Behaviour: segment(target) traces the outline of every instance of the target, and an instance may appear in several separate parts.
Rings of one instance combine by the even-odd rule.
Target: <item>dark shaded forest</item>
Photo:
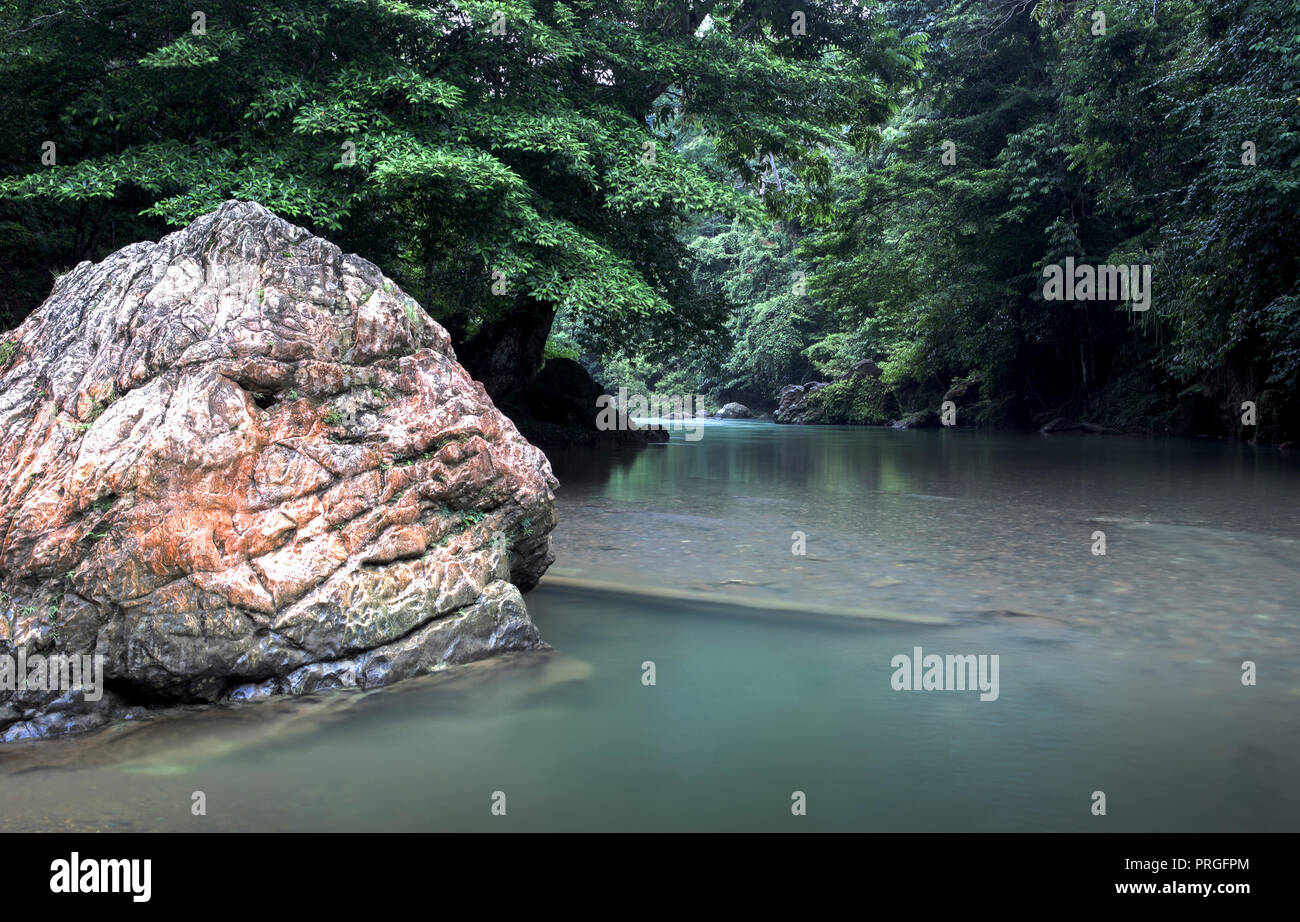
[[[1298,283],[1300,5],[1288,0],[1118,0],[1089,4],[1058,0],[892,0],[869,9],[853,3],[767,2],[315,2],[209,3],[201,14],[175,4],[105,0],[75,4],[8,0],[0,5],[0,326],[11,329],[44,299],[57,275],[135,241],[156,238],[233,198],[253,200],[377,263],[449,330],[463,360],[494,396],[510,395],[556,357],[576,358],[607,387],[705,396],[771,410],[783,386],[818,380],[805,422],[935,424],[943,400],[956,404],[958,425],[1028,427],[1062,416],[1107,429],[1283,441],[1300,432],[1300,289]],[[1150,306],[1112,297],[1045,300],[1043,268],[1071,259],[1075,265],[1151,267]]]

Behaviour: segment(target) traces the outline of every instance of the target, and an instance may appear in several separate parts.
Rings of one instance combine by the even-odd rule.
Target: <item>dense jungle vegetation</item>
[[[274,0],[205,3],[202,14],[176,3],[100,0],[83,2],[0,2],[0,325],[10,329],[42,301],[59,272],[136,240],[153,239],[232,198],[252,199],[376,262],[448,328],[464,360],[495,396],[533,377],[550,355],[578,358],[609,388],[705,395],[771,409],[783,385],[823,380],[810,420],[872,424],[935,410],[946,396],[959,404],[961,425],[1028,426],[1061,415],[1123,429],[1283,440],[1300,430],[1300,281],[1297,277],[1300,201],[1300,4],[1289,0],[892,0],[873,5],[795,0],[407,2],[392,0]],[[1122,301],[1044,301],[1043,268],[1070,257],[1079,263],[1152,266],[1152,305],[1143,312]],[[877,362],[882,375],[844,376],[861,359]],[[1242,402],[1257,404],[1257,426],[1243,425]]]

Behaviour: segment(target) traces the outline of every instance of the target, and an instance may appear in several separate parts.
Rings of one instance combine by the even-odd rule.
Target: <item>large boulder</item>
[[[520,597],[550,565],[554,478],[544,454],[524,440],[455,359],[448,334],[372,264],[282,220],[254,203],[232,202],[157,242],[130,245],[95,265],[83,262],[57,281],[50,298],[17,329],[0,340],[0,655],[94,654],[104,657],[104,697],[0,686],[0,739],[92,727],[131,708],[383,683],[501,652],[544,647]]]
[[[785,424],[804,424],[810,422],[808,398],[819,390],[828,386],[828,382],[809,382],[802,385],[794,384],[786,385],[778,395],[779,404],[772,417],[774,422]]]

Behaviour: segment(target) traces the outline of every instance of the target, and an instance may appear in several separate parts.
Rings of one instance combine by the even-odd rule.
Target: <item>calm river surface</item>
[[[74,738],[0,746],[0,830],[679,830],[1300,831],[1300,520],[1300,461],[1261,447],[1173,440],[819,427],[709,422],[698,442],[682,438],[616,459],[551,453],[561,483],[555,566],[527,603],[553,653],[504,658],[379,690],[188,711]],[[923,654],[998,655],[998,698],[982,702],[979,691],[894,691],[892,659]],[[193,791],[206,794],[207,816],[191,815]],[[806,795],[807,816],[791,815],[793,792]],[[492,815],[493,792],[505,794],[506,816]],[[1106,816],[1092,815],[1095,791],[1105,792]],[[1244,661],[1255,663],[1257,684],[1242,684]],[[1105,532],[1106,555],[1094,554],[1095,532]],[[644,664],[653,662],[655,685],[643,684]]]

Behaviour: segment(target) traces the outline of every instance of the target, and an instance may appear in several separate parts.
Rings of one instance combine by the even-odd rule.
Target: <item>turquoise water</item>
[[[1300,582],[1300,525],[1294,519],[1298,465],[1273,451],[1202,442],[778,426],[757,422],[712,424],[697,443],[680,439],[620,458],[552,455],[562,486],[553,577],[528,596],[529,608],[554,653],[506,658],[376,691],[194,710],[72,739],[8,746],[0,750],[0,829],[180,830],[916,830],[1275,831],[1300,829],[1300,665],[1295,601]],[[895,691],[891,661],[919,646],[925,653],[999,656],[998,698],[987,702],[971,691]],[[1256,663],[1258,685],[1241,684],[1244,660]],[[190,813],[195,790],[206,794],[207,816]],[[628,595],[572,586],[576,580],[610,585]],[[793,792],[805,794],[807,815],[791,815]],[[1094,791],[1106,793],[1106,816],[1092,815]],[[1106,531],[1107,555],[1092,554],[1096,530]],[[691,594],[689,600],[651,595],[664,589]],[[646,662],[654,663],[655,685],[642,684]],[[802,531],[805,554],[791,553]]]

